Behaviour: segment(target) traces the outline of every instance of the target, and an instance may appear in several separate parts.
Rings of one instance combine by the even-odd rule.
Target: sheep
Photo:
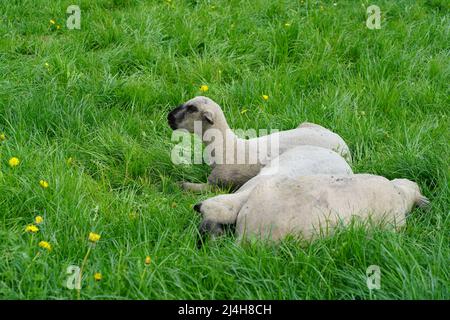
[[[288,235],[298,236],[307,241],[313,240],[321,236],[331,235],[335,227],[339,225],[347,225],[354,218],[377,223],[385,223],[399,228],[405,224],[406,215],[411,211],[414,206],[425,207],[429,202],[427,198],[422,195],[416,183],[406,179],[399,179],[389,180],[383,177],[369,174],[357,174],[348,176],[324,175],[301,176],[294,178],[286,176],[274,176],[261,182],[254,188],[238,214],[236,222],[236,229],[237,241],[257,239],[266,239],[277,242]]]
[[[200,232],[202,235],[209,234],[216,236],[222,234],[224,225],[232,225],[236,223],[237,216],[243,205],[247,202],[250,195],[255,187],[272,177],[276,176],[289,177],[294,178],[305,175],[324,174],[352,175],[352,170],[343,157],[331,150],[320,147],[304,145],[295,147],[286,151],[278,157],[272,160],[269,164],[262,168],[260,173],[251,179],[238,189],[235,193],[219,195],[208,199],[195,205],[194,209],[202,215],[203,220],[200,227]],[[276,201],[273,197],[269,197],[274,201]]]
[[[337,134],[319,125],[311,123],[301,123],[298,128],[274,133],[256,138],[248,139],[239,138],[230,128],[220,106],[208,97],[198,96],[173,109],[168,115],[168,123],[173,130],[182,129],[198,135],[211,153],[214,158],[210,163],[212,170],[207,183],[194,183],[184,182],[182,185],[185,190],[198,191],[208,190],[212,186],[226,186],[235,189],[241,186],[250,179],[259,173],[262,167],[280,154],[298,145],[313,145],[333,150],[339,153],[351,162],[350,150],[344,140]],[[223,139],[212,138],[210,132],[220,135]],[[278,150],[272,151],[276,143]],[[196,125],[200,125],[200,129],[196,131]],[[270,144],[272,150],[267,150]]]

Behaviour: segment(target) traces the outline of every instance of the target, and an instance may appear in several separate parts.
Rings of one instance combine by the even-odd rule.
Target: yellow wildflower
[[[38,224],[42,223],[44,219],[43,218],[43,217],[39,215],[35,217],[35,223]]]
[[[102,274],[100,272],[96,272],[94,275],[94,277],[95,281],[99,281],[102,280]]]
[[[49,22],[51,22],[49,23],[54,25],[56,23],[55,20],[51,19]]]
[[[20,164],[20,160],[16,157],[12,157],[9,161],[9,165],[12,167],[15,167],[19,165]]]
[[[40,241],[38,245],[40,245],[38,246],[49,251],[53,250],[52,249],[52,247],[50,243],[46,241]]]
[[[93,242],[94,243],[98,242],[100,240],[101,236],[99,234],[92,232],[90,232],[89,235],[89,241]]]
[[[200,91],[203,92],[207,92],[209,89],[210,88],[206,85],[201,85],[200,87]]]
[[[49,187],[49,183],[48,182],[44,180],[40,180],[39,183],[42,188],[44,188],[44,189]]]
[[[6,139],[6,135],[3,133],[1,133],[0,136],[0,141],[5,141]]]
[[[31,233],[35,233],[39,231],[39,228],[37,226],[33,225],[27,225],[25,229],[25,231]]]
[[[148,265],[150,265],[151,261],[151,257],[150,256],[146,256],[145,260],[145,264]]]
[[[62,26],[58,25],[55,27],[59,30],[61,27]]]
[[[269,98],[269,96],[264,94],[265,95],[262,95],[263,100],[267,101]]]

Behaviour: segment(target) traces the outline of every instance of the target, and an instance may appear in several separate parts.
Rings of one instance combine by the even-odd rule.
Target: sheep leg
[[[225,194],[216,196],[208,199],[199,204],[198,205],[197,209],[202,215],[204,220],[207,221],[216,223],[229,225],[235,223],[239,212],[244,204],[247,200],[252,190],[247,190],[231,194]]]
[[[197,192],[201,192],[208,191],[212,190],[212,186],[210,184],[206,183],[196,183],[186,182],[182,182],[182,184],[181,185],[184,190],[188,191]]]

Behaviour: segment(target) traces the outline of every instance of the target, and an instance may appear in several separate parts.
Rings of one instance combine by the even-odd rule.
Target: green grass
[[[83,274],[82,299],[126,298],[131,299],[449,299],[450,259],[449,186],[449,6],[446,0],[394,1],[327,1],[274,1],[268,0],[214,1],[52,0],[12,0],[0,2],[0,130],[7,138],[0,146],[0,297],[7,299],[77,299],[77,291],[65,288],[67,266],[81,264],[88,247],[88,232],[95,231],[102,237],[89,256]],[[191,205],[212,195],[184,193],[176,183],[182,180],[205,181],[209,171],[207,165],[177,166],[170,161],[171,131],[165,119],[170,108],[199,94],[199,85],[209,85],[207,95],[222,105],[232,128],[293,128],[303,121],[317,122],[339,133],[353,150],[353,171],[378,174],[391,178],[407,178],[417,181],[432,204],[429,211],[414,210],[400,233],[377,229],[370,233],[357,227],[340,230],[334,237],[316,241],[304,249],[290,239],[277,246],[259,244],[236,246],[231,236],[196,249],[198,218]],[[382,30],[370,30],[365,27],[366,7],[376,3],[382,10]],[[364,274],[368,265],[380,265],[382,290],[368,291]],[[81,5],[81,30],[69,30],[65,27],[66,9],[69,4]],[[26,234],[23,229],[39,214],[45,218],[37,235]],[[41,239],[50,242],[54,250],[45,253],[37,247]],[[16,168],[9,167],[8,161],[13,155],[22,161]],[[42,178],[50,183],[46,190],[38,185]],[[102,281],[94,282],[94,272],[102,272]],[[50,18],[62,26],[59,31],[49,24]],[[145,268],[144,258],[151,255],[152,263]],[[262,94],[271,96],[265,103]]]

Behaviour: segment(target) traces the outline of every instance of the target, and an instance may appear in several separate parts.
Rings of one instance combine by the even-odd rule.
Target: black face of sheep
[[[208,222],[206,223],[202,222],[199,228],[199,232],[200,236],[197,242],[197,247],[200,249],[203,245],[209,238],[214,239],[221,236],[225,236],[234,237],[236,226],[235,224],[228,224],[212,223]]]
[[[200,248],[204,245],[202,244],[205,243],[209,237],[214,237],[222,235],[224,232],[223,225],[219,223],[216,223],[211,221],[203,220],[200,225],[199,228],[199,238],[197,242],[197,247]]]
[[[189,114],[193,114],[199,111],[199,110],[195,105],[189,104],[182,104],[177,107],[171,111],[168,115],[168,123],[170,127],[174,130],[178,129],[180,128],[180,124],[183,123],[186,118]]]
[[[198,248],[201,248],[204,242],[211,236],[213,237],[222,235],[224,232],[223,224],[214,222],[212,221],[203,219],[199,227],[199,236],[200,236],[197,243]],[[193,209],[201,215],[201,202],[200,202],[193,207]]]
[[[170,127],[174,130],[175,130],[178,128],[178,124],[184,117],[184,113],[185,106],[183,105],[179,105],[179,106],[172,110],[168,115],[168,123]]]
[[[195,204],[193,208],[196,212],[201,213],[201,207],[202,203],[201,202],[196,204]]]

